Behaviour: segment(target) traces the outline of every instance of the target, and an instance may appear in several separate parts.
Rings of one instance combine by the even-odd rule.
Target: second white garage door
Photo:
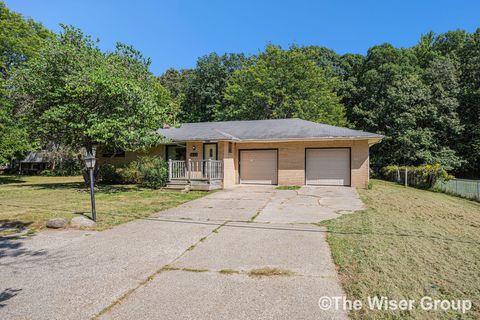
[[[306,185],[331,185],[350,186],[350,149],[347,149],[306,149]]]
[[[240,183],[249,184],[277,184],[277,150],[240,150]]]

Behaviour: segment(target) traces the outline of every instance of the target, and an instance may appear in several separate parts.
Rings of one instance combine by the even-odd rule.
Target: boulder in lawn
[[[52,228],[56,229],[60,228],[64,228],[67,226],[68,222],[68,220],[64,218],[54,218],[47,220],[46,225],[48,228]]]
[[[82,216],[77,216],[79,217],[74,217],[71,221],[71,226],[74,227],[93,227],[95,226],[95,222],[92,220],[86,217]]]

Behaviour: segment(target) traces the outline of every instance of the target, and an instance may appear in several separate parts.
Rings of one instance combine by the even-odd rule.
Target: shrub
[[[113,184],[122,183],[122,177],[119,172],[119,171],[114,165],[110,164],[104,164],[100,165],[96,174],[96,180],[107,184]]]
[[[49,176],[72,176],[81,175],[83,171],[83,164],[77,159],[71,158],[73,159],[65,159],[58,161],[55,165],[55,167],[47,170],[43,170],[40,175]]]
[[[54,175],[59,176],[69,176],[80,175],[84,169],[84,164],[78,159],[73,158],[71,159],[65,159],[58,162],[56,166],[52,171]]]
[[[143,180],[143,176],[140,170],[140,165],[139,161],[133,161],[130,163],[120,171],[120,173],[123,183],[134,184],[141,184]]]
[[[167,164],[163,159],[156,157],[146,156],[131,162],[123,168],[118,168],[111,164],[104,164],[99,167],[96,177],[98,181],[109,184],[125,183],[126,184],[138,184],[145,187],[157,189],[165,186],[168,178],[168,169]]]
[[[40,175],[45,176],[55,176],[55,174],[50,170],[47,169],[42,171],[41,170]]]
[[[137,162],[138,170],[140,174],[141,180],[140,184],[145,187],[150,188],[156,189],[165,186],[168,178],[168,169],[167,164],[162,158],[145,156],[140,158]]]
[[[384,167],[382,170],[383,179],[384,178],[391,181],[395,181],[404,184],[405,182],[405,167],[407,170],[407,185],[413,186],[424,189],[428,189],[433,187],[437,181],[447,181],[453,178],[442,166],[438,164],[433,165],[413,166],[397,166],[393,165]]]

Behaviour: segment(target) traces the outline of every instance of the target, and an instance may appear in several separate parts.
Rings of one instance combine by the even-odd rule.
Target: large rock
[[[68,223],[68,220],[64,218],[53,218],[48,220],[47,219],[46,226],[49,228],[56,228],[54,229],[62,228],[66,227]]]
[[[77,216],[79,217],[74,217],[71,221],[71,226],[74,227],[93,227],[95,226],[95,222],[92,220],[86,217],[82,216]]]

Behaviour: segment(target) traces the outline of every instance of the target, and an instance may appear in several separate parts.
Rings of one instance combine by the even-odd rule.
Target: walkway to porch
[[[168,160],[168,179],[167,188],[174,189],[183,189],[189,184],[191,190],[210,190],[222,188],[223,172],[223,161],[219,160],[193,160],[190,159],[186,160]]]

